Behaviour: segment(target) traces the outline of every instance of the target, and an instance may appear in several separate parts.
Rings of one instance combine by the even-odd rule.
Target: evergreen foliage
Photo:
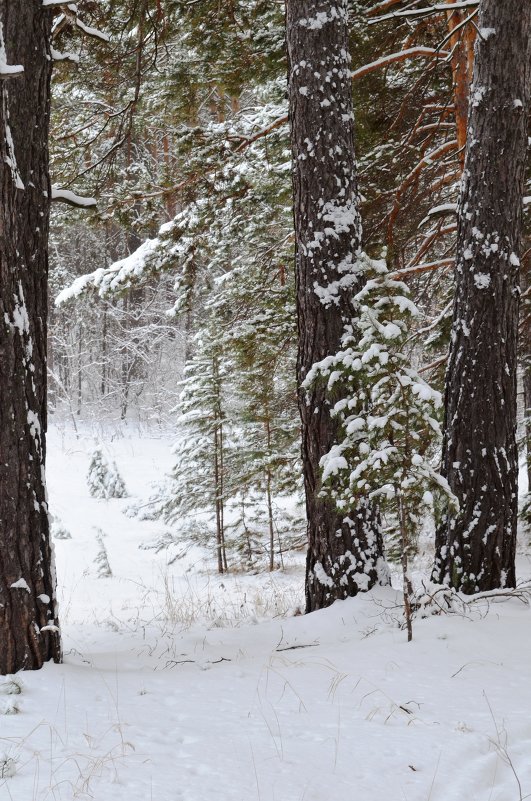
[[[412,320],[419,314],[404,283],[392,279],[384,261],[375,261],[362,257],[361,266],[367,282],[355,298],[359,306],[359,323],[344,334],[341,351],[316,365],[306,383],[325,378],[334,416],[341,420],[341,440],[322,458],[323,484],[341,510],[352,508],[360,498],[367,497],[379,503],[382,513],[391,513],[395,523],[391,544],[402,561],[405,601],[409,634],[412,588],[407,562],[414,551],[423,516],[432,507],[434,491],[445,495],[449,503],[455,502],[445,481],[432,464],[441,435],[438,419],[442,398],[420,376],[405,351]]]
[[[115,462],[110,462],[105,456],[101,448],[97,448],[92,455],[87,476],[87,483],[91,497],[108,500],[115,498],[123,498],[127,497],[127,491],[123,480],[119,473]]]
[[[96,529],[96,540],[99,549],[93,563],[97,566],[97,572],[98,578],[112,578],[113,575],[111,567],[109,562],[107,550],[103,540],[104,532],[100,529]]]
[[[151,420],[170,422],[178,440],[174,472],[155,505],[174,526],[205,538],[205,526],[191,526],[191,517],[205,507],[214,515],[222,567],[229,565],[226,550],[254,566],[263,560],[263,531],[268,532],[269,567],[275,563],[272,532],[282,528],[274,503],[300,493],[299,420],[296,408],[293,231],[287,116],[284,4],[257,0],[205,0],[199,3],[110,0],[86,6],[86,21],[111,35],[109,45],[83,36],[67,25],[57,33],[55,48],[76,53],[81,61],[56,64],[52,181],[98,197],[99,211],[81,220],[78,212],[55,211],[51,280],[54,295],[83,274],[76,303],[54,312],[51,323],[51,384],[55,409],[64,402],[73,420],[93,409],[119,409],[121,418],[152,405]],[[437,436],[427,418],[438,419],[436,393],[426,402],[412,390],[423,384],[407,360],[428,362],[431,385],[442,388],[450,333],[455,216],[463,150],[458,143],[464,110],[456,104],[466,79],[456,60],[469,50],[476,32],[471,22],[451,33],[467,12],[448,14],[437,6],[432,15],[388,17],[371,26],[368,19],[403,10],[403,2],[391,3],[382,10],[355,0],[349,3],[353,72],[390,54],[420,47],[433,52],[375,67],[355,78],[356,136],[365,250],[374,255],[386,244],[390,269],[406,283],[421,313],[403,311],[401,335],[388,341],[374,329],[374,342],[386,347],[396,382],[382,383],[378,358],[366,360],[366,401],[376,407],[396,403],[406,417],[390,416],[387,426],[363,434],[375,454],[393,432],[394,456],[387,454],[389,470],[397,470],[405,445],[393,424],[418,431],[427,448],[421,467],[406,460],[414,482],[409,488],[408,534],[413,550],[425,497],[434,480],[428,469],[438,458]],[[365,307],[382,309],[382,295],[406,297],[405,291],[373,267],[365,267],[376,285],[358,300]],[[340,454],[373,488],[387,463],[360,460],[354,445]],[[395,502],[384,493],[378,496],[396,536],[389,544],[392,556],[400,553]],[[348,392],[348,382],[343,373],[330,392]],[[354,331],[347,348],[359,349],[362,332]],[[381,395],[369,396],[368,383],[375,381]],[[409,386],[395,383],[411,369]],[[327,479],[331,492],[342,470]],[[183,393],[175,413],[171,413],[179,390]],[[293,525],[295,539],[300,538],[300,522]]]

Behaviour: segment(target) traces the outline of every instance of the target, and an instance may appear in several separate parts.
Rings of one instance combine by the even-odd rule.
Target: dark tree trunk
[[[522,288],[524,296],[524,301],[521,308],[520,325],[522,334],[520,342],[520,355],[522,371],[523,398],[524,414],[524,437],[523,450],[526,458],[528,486],[527,500],[531,499],[531,296],[531,254],[528,249],[526,256],[528,256],[522,264]],[[529,237],[526,237],[526,245],[529,246]]]
[[[357,265],[361,242],[361,234],[354,150],[354,129],[348,34],[348,0],[287,0],[287,37],[291,134],[293,159],[294,209],[297,254],[296,267],[299,337],[298,375],[299,385],[303,382],[313,364],[338,351],[346,328],[357,315],[351,297],[361,286]],[[317,383],[306,391],[301,389],[299,402],[302,421],[302,447],[309,543],[306,579],[306,609],[312,611],[372,587],[378,581],[382,544],[378,511],[366,503],[339,513],[332,499],[321,495],[320,460],[337,440],[337,425],[330,414],[330,404],[323,385]]]
[[[44,474],[46,417],[47,251],[49,210],[48,139],[51,61],[50,50],[51,11],[42,10],[42,3],[25,0],[0,0],[0,14],[8,64],[24,66],[20,76],[0,79],[1,106],[0,113],[0,349],[1,380],[0,391],[0,674],[11,673],[21,669],[38,669],[48,660],[60,661],[61,653],[55,606],[55,581],[49,533],[49,523]]]
[[[517,512],[516,387],[519,296],[519,257],[521,244],[522,203],[527,142],[527,116],[530,88],[531,3],[520,0],[481,0],[466,157],[459,212],[453,332],[446,386],[445,431],[442,468],[460,504],[459,514],[450,514],[437,531],[434,579],[469,593],[514,585]]]

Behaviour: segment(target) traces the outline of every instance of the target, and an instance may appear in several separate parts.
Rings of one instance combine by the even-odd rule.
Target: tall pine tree
[[[527,139],[527,116],[531,87],[531,5],[520,0],[481,0],[480,5],[466,157],[458,217],[458,233],[452,337],[446,384],[443,472],[461,507],[457,515],[450,510],[437,532],[435,579],[468,593],[515,585],[518,463],[516,441],[516,390],[519,289],[523,196]]]
[[[24,669],[38,669],[49,659],[60,660],[61,653],[55,606],[55,578],[53,570],[45,480],[47,289],[47,249],[50,191],[48,168],[48,135],[50,106],[51,40],[52,12],[43,8],[41,3],[13,0],[0,4],[0,185],[1,189],[0,214],[0,361],[2,373],[2,388],[0,394],[0,673],[5,674]]]
[[[345,329],[356,319],[356,309],[352,297],[362,282],[358,262],[361,250],[361,225],[354,150],[354,121],[348,37],[349,27],[347,0],[287,0],[287,35],[291,137],[292,141],[297,294],[299,333],[298,379],[300,387],[300,410],[302,422],[302,451],[309,539],[306,578],[306,610],[312,611],[372,587],[379,579],[378,565],[382,554],[382,542],[378,509],[365,498],[350,508],[339,511],[329,496],[322,492],[320,461],[338,439],[338,424],[331,414],[331,403],[321,382],[315,382],[308,388],[301,387],[313,365],[338,352]]]

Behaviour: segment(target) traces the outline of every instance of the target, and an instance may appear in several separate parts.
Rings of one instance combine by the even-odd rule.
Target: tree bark
[[[458,147],[458,156],[461,171],[464,167],[467,135],[467,127],[470,93],[470,86],[473,78],[474,48],[476,29],[471,22],[463,26],[464,22],[470,14],[470,10],[453,10],[447,12],[448,24],[448,29],[451,35],[449,40],[451,55],[451,62],[453,89],[454,113],[456,128],[456,136]],[[453,4],[453,0],[447,0],[448,4]]]
[[[437,530],[434,578],[467,593],[514,585],[517,505],[516,391],[519,296],[519,257],[521,245],[522,207],[527,139],[527,118],[531,73],[531,4],[519,0],[482,0],[480,6],[466,158],[459,208],[452,339],[446,384],[443,471],[460,503],[460,512],[448,515]]]
[[[47,253],[50,187],[48,168],[48,131],[49,127],[51,58],[50,49],[51,12],[43,9],[41,3],[24,0],[0,0],[0,22],[9,65],[23,65],[24,71],[17,77],[0,80],[0,362],[2,373],[0,392],[0,674],[12,673],[21,669],[38,669],[48,660],[60,661],[61,651],[55,604],[55,584],[44,473],[46,418]]]
[[[298,380],[301,385],[313,364],[339,351],[343,333],[357,316],[351,296],[362,286],[357,264],[361,245],[361,233],[354,149],[354,128],[348,33],[348,0],[287,0],[287,39],[296,243],[296,272],[299,339]],[[300,389],[299,404],[302,422],[302,448],[309,544],[306,578],[306,610],[312,611],[371,588],[378,580],[382,546],[378,511],[367,503],[339,512],[332,499],[321,494],[320,460],[337,440],[337,424],[330,414],[330,400],[323,385],[316,383],[307,390]]]

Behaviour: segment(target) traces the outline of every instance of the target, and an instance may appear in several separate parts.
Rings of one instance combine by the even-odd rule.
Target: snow
[[[444,58],[448,57],[449,53],[443,50],[426,47],[418,46],[411,48],[407,48],[403,50],[383,56],[373,61],[366,64],[354,71],[350,71],[350,78],[355,79],[375,70],[382,66],[398,61],[402,61],[408,57],[421,56]]]
[[[75,21],[76,26],[80,28],[81,31],[88,35],[99,39],[105,42],[110,42],[110,38],[109,35],[94,28],[86,25],[83,21],[76,16]]]
[[[15,76],[22,73],[24,69],[23,65],[8,65],[3,32],[3,23],[0,21],[0,79]]]
[[[4,160],[10,168],[13,180],[17,189],[21,190],[25,189],[18,167],[11,130],[9,123],[9,113],[7,105],[7,97],[6,93],[3,93],[2,100],[4,107],[4,133],[7,153],[4,156]]]
[[[51,47],[51,56],[54,61],[70,61],[75,63],[79,63],[79,55],[74,53],[63,53]]]
[[[475,107],[479,106],[482,101],[487,93],[487,87],[483,86],[474,86],[472,90],[471,95],[472,106]]]
[[[24,578],[20,578],[15,582],[10,585],[10,589],[22,589],[28,592],[29,594],[30,590],[30,589],[25,579]]]
[[[531,793],[530,607],[516,599],[481,598],[458,614],[440,614],[414,620],[414,640],[408,645],[401,623],[400,591],[382,588],[305,617],[292,613],[303,604],[302,558],[283,573],[216,576],[197,552],[170,565],[166,553],[137,547],[159,535],[162,523],[128,518],[122,512],[131,501],[91,499],[84,479],[94,446],[92,434],[81,427],[79,440],[68,429],[52,426],[49,438],[49,490],[52,510],[72,533],[72,540],[55,540],[65,658],[64,665],[46,665],[42,671],[0,679],[0,694],[5,685],[5,702],[1,706],[0,801],[148,801],[329,801],[333,799],[432,801],[512,801]],[[167,435],[124,429],[108,444],[131,493],[144,498],[150,484],[173,463]],[[114,577],[97,579],[95,527],[102,529]],[[529,576],[529,552],[520,551],[520,576]],[[426,579],[427,556],[416,565],[413,580]]]
[[[72,284],[60,292],[54,301],[57,306],[79,296],[88,288],[96,289],[101,297],[122,285],[126,285],[142,274],[145,269],[146,265],[156,252],[157,247],[160,243],[159,238],[145,240],[140,247],[127,257],[114,263],[108,268],[99,268],[92,273],[81,276],[74,280]]]
[[[70,190],[64,189],[53,185],[51,188],[51,199],[57,201],[63,201],[75,206],[86,208],[92,208],[97,206],[97,199],[90,197],[85,197],[78,195]],[[63,58],[67,58],[66,54]]]
[[[489,287],[491,282],[490,275],[483,273],[474,273],[474,282],[476,287],[480,289],[484,289]]]

